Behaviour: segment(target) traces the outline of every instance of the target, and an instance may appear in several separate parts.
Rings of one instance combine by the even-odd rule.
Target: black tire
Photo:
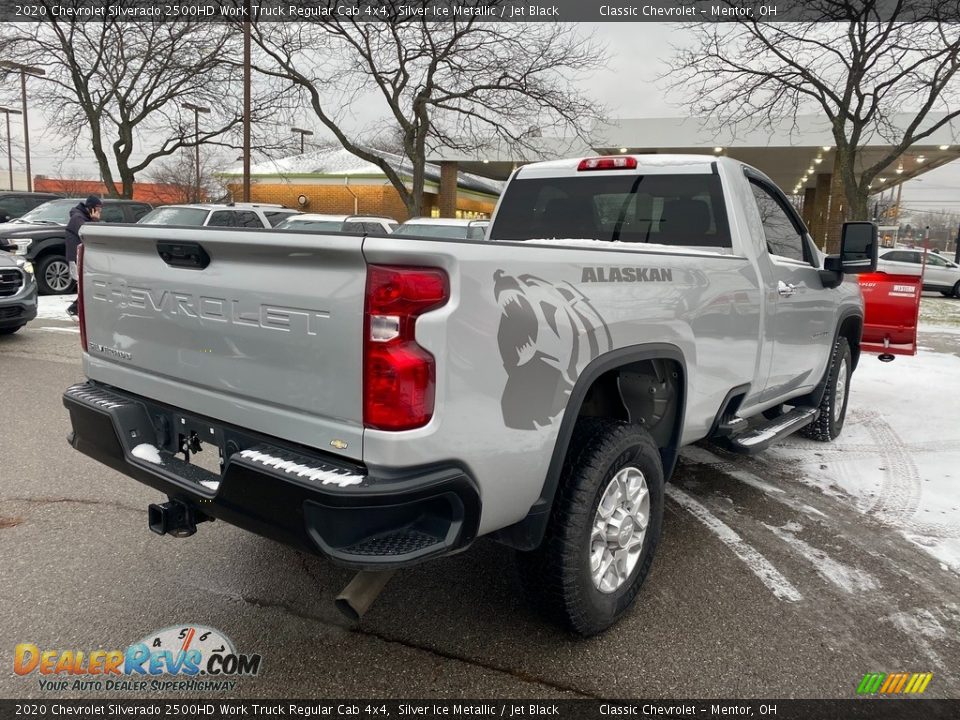
[[[64,256],[54,253],[42,256],[37,265],[35,275],[40,293],[45,295],[68,294],[76,291],[76,283],[69,278],[69,264]],[[63,285],[64,272],[66,272],[66,286]]]
[[[844,424],[849,395],[849,387],[853,369],[851,352],[848,341],[843,337],[839,337],[832,351],[829,365],[827,386],[819,407],[820,415],[816,421],[800,430],[800,434],[808,438],[823,442],[830,442],[840,435]],[[839,408],[837,404],[838,378],[844,365],[846,366],[845,384]]]
[[[954,297],[959,298],[960,298],[960,281],[958,281],[953,288],[953,289],[952,293]]]
[[[0,335],[8,335],[13,334],[17,332],[25,326],[25,325],[4,328],[0,328]]]
[[[659,451],[647,431],[640,426],[612,420],[585,418],[578,421],[568,451],[545,537],[540,547],[534,551],[517,553],[521,576],[528,596],[536,608],[552,620],[582,636],[591,636],[606,630],[620,618],[632,604],[651,566],[661,533],[664,501],[664,477]],[[599,503],[610,482],[619,470],[632,466],[643,472],[650,498],[647,528],[635,566],[622,584],[613,592],[603,592],[594,584],[590,564],[592,530]]]
[[[950,297],[954,296],[955,292],[951,290],[952,291],[945,291],[941,290],[940,292],[942,296],[946,297]]]

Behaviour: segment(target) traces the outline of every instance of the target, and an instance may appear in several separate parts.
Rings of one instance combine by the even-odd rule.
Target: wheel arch
[[[669,478],[676,464],[682,432],[686,404],[687,364],[680,347],[665,343],[650,343],[617,349],[596,358],[584,368],[571,392],[557,435],[548,469],[539,497],[523,520],[493,533],[493,537],[502,543],[520,550],[532,550],[539,545],[544,536],[560,480],[561,471],[577,420],[585,415],[633,421],[642,415],[643,401],[636,393],[646,386],[642,378],[658,372],[667,372],[675,393],[669,415],[665,414],[657,424],[655,440],[660,452],[665,479]]]

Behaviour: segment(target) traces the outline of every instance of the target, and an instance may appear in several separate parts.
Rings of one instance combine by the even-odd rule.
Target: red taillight
[[[81,344],[83,351],[86,352],[87,348],[87,337],[85,319],[83,291],[83,255],[84,249],[82,244],[78,246],[76,263],[78,275],[77,284],[77,312],[79,324]]]
[[[637,161],[635,157],[629,156],[605,156],[603,157],[588,158],[580,161],[577,171],[603,170],[628,169],[637,169]]]
[[[394,431],[413,429],[427,424],[433,415],[435,388],[435,361],[432,355],[416,343],[415,334],[416,319],[420,314],[443,305],[449,299],[449,286],[446,272],[438,268],[370,265],[367,269],[366,302],[364,324],[364,426],[371,428]]]

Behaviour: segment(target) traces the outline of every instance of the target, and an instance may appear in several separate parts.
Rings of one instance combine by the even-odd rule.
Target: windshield
[[[294,217],[291,217],[277,224],[274,229],[295,229],[300,230],[307,229],[317,231],[340,231],[343,224],[341,221],[333,220],[305,220]]]
[[[44,203],[36,207],[19,218],[17,222],[34,223],[48,223],[52,222],[57,224],[66,225],[69,220],[69,213],[72,208],[79,204],[80,199],[64,199],[60,200],[55,200]]]
[[[413,236],[413,237],[467,239],[468,226],[462,225],[426,224],[410,223],[405,223],[394,229],[393,234]]]
[[[176,207],[162,207],[155,209],[143,217],[138,223],[143,224],[177,225],[182,226],[203,226],[209,212],[204,209]]]

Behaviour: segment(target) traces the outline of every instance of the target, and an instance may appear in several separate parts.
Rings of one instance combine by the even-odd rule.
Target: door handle
[[[795,294],[796,290],[796,286],[792,284],[779,280],[777,288],[778,294],[783,297],[789,297]]]

